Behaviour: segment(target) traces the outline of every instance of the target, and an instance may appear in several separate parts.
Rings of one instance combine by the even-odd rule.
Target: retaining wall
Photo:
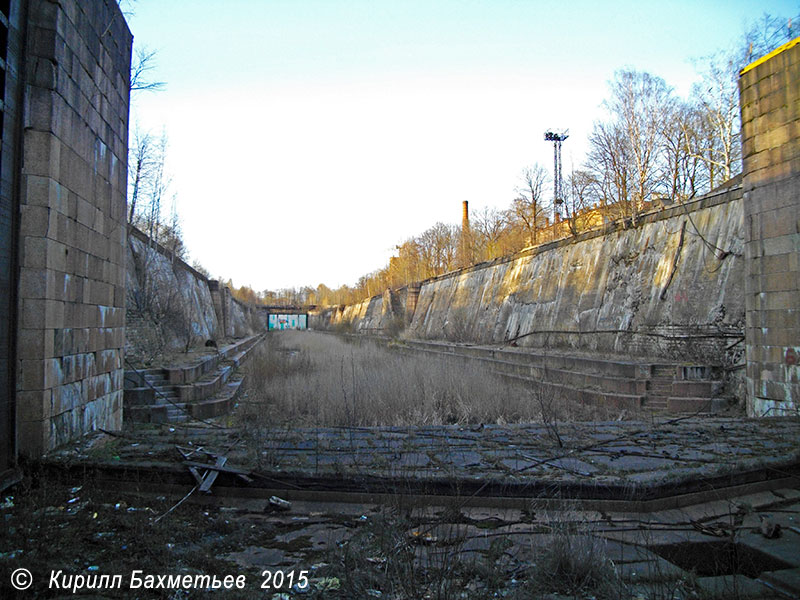
[[[126,353],[131,357],[142,357],[153,351],[153,344],[163,343],[168,351],[183,350],[188,342],[192,347],[210,339],[241,338],[266,329],[266,319],[263,311],[240,302],[232,296],[229,289],[215,280],[211,280],[160,245],[152,242],[144,233],[132,226],[128,226],[129,232],[126,257],[127,286],[126,303],[128,317],[125,337]],[[163,332],[159,332],[159,324],[153,322],[153,312],[164,325]],[[154,305],[151,313],[141,309]]]
[[[517,345],[583,350],[693,360],[704,357],[718,363],[726,362],[723,349],[743,333],[744,304],[741,292],[743,243],[741,189],[736,187],[690,203],[647,215],[638,226],[607,233],[590,232],[575,240],[564,240],[506,259],[423,282],[408,334],[412,337],[495,343],[513,340]]]
[[[736,365],[743,353],[744,299],[742,293],[743,271],[743,242],[741,188],[732,182],[729,188],[687,204],[645,215],[637,227],[624,228],[621,222],[613,232],[594,231],[421,282],[419,293],[406,333],[409,338],[439,339],[488,344],[508,342],[519,346],[546,347],[602,353],[631,354],[682,360],[699,360],[721,365]],[[383,331],[408,303],[408,289],[403,289],[393,306],[388,293],[349,306],[318,312],[312,326],[323,328],[346,322],[357,331]]]
[[[368,298],[359,303],[319,309],[309,312],[309,327],[319,329],[332,329],[340,326],[357,332],[381,334],[402,329],[408,314],[406,308],[408,293],[408,288],[404,287],[396,290],[385,290],[383,294]]]

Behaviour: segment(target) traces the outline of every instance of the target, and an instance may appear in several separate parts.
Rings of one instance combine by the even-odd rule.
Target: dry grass
[[[455,361],[428,355],[404,353],[369,339],[345,338],[314,332],[285,331],[272,334],[248,365],[247,396],[240,413],[251,423],[254,419],[271,425],[316,426],[414,426],[452,424],[547,422],[608,419],[618,416],[602,409],[550,397],[545,401],[528,386],[504,379],[474,361]]]
[[[612,563],[608,557],[603,540],[587,534],[570,531],[569,527],[556,525],[551,542],[538,550],[538,560],[528,571],[527,586],[530,591],[544,591],[570,595],[575,597],[620,598],[622,585]]]

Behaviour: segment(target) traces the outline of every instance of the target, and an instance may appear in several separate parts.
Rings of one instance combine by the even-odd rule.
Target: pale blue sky
[[[520,170],[537,161],[552,169],[552,145],[542,140],[545,128],[570,128],[570,137],[564,144],[565,167],[580,166],[586,150],[586,140],[616,68],[633,67],[661,76],[683,96],[697,78],[691,60],[735,44],[747,25],[765,12],[786,16],[800,12],[797,1],[667,2],[401,1],[137,0],[128,19],[137,44],[159,51],[155,78],[168,84],[162,93],[137,93],[132,106],[132,121],[157,131],[165,127],[170,139],[169,167],[190,254],[212,272],[258,290],[323,283],[335,287],[385,265],[394,245],[440,221],[459,222],[461,200],[469,200],[472,210],[485,205],[504,209],[512,199]]]

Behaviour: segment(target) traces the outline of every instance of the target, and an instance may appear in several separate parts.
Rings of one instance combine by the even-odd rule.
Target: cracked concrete
[[[249,471],[255,482],[243,488],[223,472],[209,496],[195,500],[227,509],[233,522],[249,528],[268,522],[279,525],[277,534],[219,557],[247,569],[276,569],[290,565],[308,568],[317,582],[336,576],[348,581],[330,562],[361,547],[371,526],[384,528],[389,514],[397,543],[409,544],[415,568],[428,572],[453,562],[488,561],[504,580],[501,597],[517,597],[540,556],[566,539],[595,548],[613,565],[625,598],[652,597],[668,588],[676,599],[703,592],[712,598],[777,598],[800,596],[800,419],[755,420],[696,417],[630,422],[470,426],[287,429],[224,428],[220,423],[147,427],[115,436],[94,435],[48,456],[46,464],[61,469],[95,469],[98,484],[114,470],[136,472],[138,490],[147,490],[148,476],[179,499],[191,486],[174,445],[200,447],[227,455],[228,465]],[[289,513],[271,513],[266,498],[274,492],[293,503]],[[462,598],[476,597],[486,582],[461,580]],[[763,518],[780,526],[781,536],[770,540],[759,531]],[[690,567],[668,553],[672,546],[697,557]],[[368,555],[365,569],[378,568],[387,557]],[[732,562],[731,555],[749,556],[755,551],[756,563]]]

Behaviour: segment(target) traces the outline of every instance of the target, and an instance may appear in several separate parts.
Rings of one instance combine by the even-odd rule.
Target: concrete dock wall
[[[519,346],[546,347],[691,359],[713,355],[714,362],[725,363],[724,350],[743,330],[744,308],[741,286],[743,279],[743,241],[741,195],[738,186],[684,205],[648,215],[637,227],[621,228],[611,233],[591,232],[575,240],[567,239],[482,266],[478,266],[426,281],[422,284],[414,315],[407,332],[411,337],[485,343],[512,342]]]
[[[325,309],[317,313],[311,325],[324,329],[344,324],[349,330],[384,333],[394,318],[407,318],[406,335],[411,338],[436,339],[486,344],[507,343],[523,346],[648,356],[731,365],[739,363],[744,353],[743,243],[741,187],[732,182],[729,188],[689,203],[646,215],[635,228],[618,223],[612,232],[593,231],[480,265],[476,265],[348,306]]]

